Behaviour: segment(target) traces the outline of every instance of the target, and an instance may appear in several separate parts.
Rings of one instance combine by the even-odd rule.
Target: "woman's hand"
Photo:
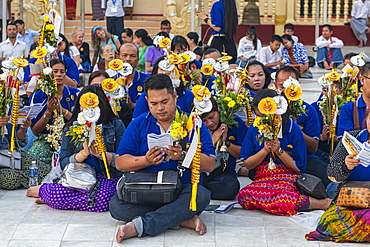
[[[304,64],[300,64],[300,70],[302,71],[306,71],[308,68],[309,67]]]
[[[207,18],[207,16],[204,11],[198,10],[197,9],[196,14],[201,20],[205,20],[203,19]]]
[[[350,155],[346,156],[345,160],[345,164],[347,168],[347,169],[352,171],[355,167],[359,165],[360,162],[361,161],[357,159],[354,154],[348,154]]]
[[[217,142],[221,139],[222,136],[222,140],[223,142],[227,140],[227,137],[228,129],[227,125],[223,124],[221,124],[221,125],[217,130],[213,132],[212,137],[212,141],[214,146],[216,146]]]
[[[84,141],[83,145],[83,149],[81,151],[82,155],[86,157],[87,157],[91,154],[90,151],[89,147],[88,146],[87,141]]]
[[[2,127],[6,125],[9,121],[10,120],[10,116],[0,116],[0,127]]]
[[[182,149],[181,145],[177,144],[174,146],[169,146],[169,147],[164,149],[164,152],[173,160],[179,160],[180,157],[182,153]]]
[[[31,126],[31,122],[32,123],[30,118],[28,116],[27,118],[23,120],[21,125],[20,128],[22,129],[26,129]]]
[[[280,142],[277,138],[276,140],[273,140],[269,142],[271,146],[271,151],[275,153],[278,153],[280,148]]]
[[[49,98],[47,104],[47,110],[50,114],[51,113],[55,110],[58,110],[59,102],[57,98],[55,97],[51,98]]]
[[[327,141],[329,138],[330,132],[330,128],[328,124],[326,124],[323,126],[322,133],[320,135],[320,140],[323,141]]]

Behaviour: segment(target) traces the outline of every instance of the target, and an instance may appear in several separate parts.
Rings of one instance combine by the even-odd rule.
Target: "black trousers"
[[[124,18],[123,16],[121,17],[106,17],[107,29],[110,34],[112,34],[116,35],[120,37],[121,34],[124,28]],[[119,48],[118,46],[117,49]]]
[[[235,64],[237,57],[237,52],[236,45],[234,40],[228,41],[226,40],[224,36],[214,36],[212,41],[210,47],[214,48],[221,52],[226,52],[228,55],[233,57],[233,59],[228,63],[232,64]]]
[[[238,193],[240,188],[240,184],[236,174],[229,170],[222,172],[221,166],[212,172],[211,172],[209,176],[203,173],[203,186],[207,188],[207,189],[211,191],[211,199],[218,200],[234,200]]]

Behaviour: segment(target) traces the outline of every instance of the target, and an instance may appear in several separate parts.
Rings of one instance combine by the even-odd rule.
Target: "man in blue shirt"
[[[173,122],[176,111],[176,93],[173,88],[171,80],[167,75],[162,74],[158,74],[150,77],[145,83],[145,90],[150,111],[148,114],[142,114],[131,122],[121,141],[115,161],[117,169],[125,172],[142,170],[140,171],[154,172],[166,170],[177,170],[179,165],[182,161],[186,152],[181,145],[168,146],[168,148],[161,148],[155,147],[149,150],[147,140],[147,135],[152,133],[157,134],[169,133]],[[113,218],[130,223],[119,228],[116,237],[117,242],[136,236],[141,237],[147,235],[155,236],[169,228],[180,226],[191,228],[197,231],[201,235],[206,233],[206,226],[198,217],[201,213],[208,205],[210,201],[210,191],[199,184],[197,194],[197,210],[193,211],[189,210],[189,203],[191,196],[190,169],[186,168],[181,178],[182,184],[181,192],[178,198],[174,201],[163,206],[132,204],[119,199],[116,194],[110,202],[110,212]],[[201,151],[200,160],[201,172],[211,172],[215,165],[215,152],[210,135],[203,123],[200,132]],[[190,141],[187,137],[186,141]]]
[[[362,85],[362,93],[360,97],[354,102],[351,101],[342,106],[341,110],[339,115],[338,122],[337,134],[338,138],[343,136],[344,132],[345,131],[365,129],[367,124],[364,121],[366,114],[366,110],[369,105],[370,107],[370,63],[366,63],[362,68],[361,76],[360,77],[360,81]]]
[[[313,106],[304,101],[303,102],[304,108],[306,109],[306,113],[301,115],[295,120],[301,128],[306,143],[307,157],[307,163],[305,172],[316,176],[322,179],[325,185],[325,186],[330,183],[326,173],[326,169],[328,164],[318,159],[314,154],[317,150],[321,131],[318,117],[316,112]],[[294,67],[286,66],[277,71],[275,84],[276,88],[282,91],[286,90],[282,84],[290,77],[291,77],[297,80],[299,79],[299,75],[298,71],[293,68]]]
[[[144,88],[144,81],[149,75],[136,71],[135,68],[137,66],[138,62],[138,48],[134,45],[131,43],[125,43],[120,47],[119,52],[119,58],[125,63],[130,63],[133,69],[133,73],[127,76],[128,94],[129,95],[128,104],[130,105],[131,109],[134,109],[135,105],[140,96],[143,92]]]
[[[14,22],[17,28],[18,33],[17,34],[17,39],[25,43],[26,43],[28,49],[29,51],[31,46],[34,42],[34,37],[38,37],[40,35],[38,31],[30,30],[32,29],[26,30],[25,29],[25,24],[23,20],[19,19]]]

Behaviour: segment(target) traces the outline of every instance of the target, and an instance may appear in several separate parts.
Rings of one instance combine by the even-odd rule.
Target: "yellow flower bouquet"
[[[174,145],[187,136],[188,132],[191,131],[193,127],[192,123],[192,119],[188,117],[188,116],[185,112],[181,112],[181,113],[177,110],[176,109],[175,117],[173,122],[171,126],[170,134],[173,140]]]
[[[224,95],[220,95],[220,97],[215,101],[217,102],[220,109],[220,122],[226,125],[231,128],[235,124],[238,128],[238,123],[236,122],[234,118],[235,118],[234,114],[236,114],[240,109],[246,107],[249,103],[248,91],[243,91],[239,94],[236,94],[232,92],[228,92],[224,97]]]
[[[292,84],[285,88],[285,95],[288,100],[290,108],[292,118],[296,120],[300,116],[304,114],[305,116],[307,111],[304,106],[303,104],[303,100],[301,98],[302,94],[302,90],[300,86]]]

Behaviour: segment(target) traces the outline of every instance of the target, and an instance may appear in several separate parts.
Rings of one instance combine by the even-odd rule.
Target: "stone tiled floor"
[[[208,227],[208,232],[203,236],[198,235],[195,231],[184,228],[177,230],[168,230],[155,237],[136,238],[125,240],[121,244],[115,243],[115,236],[117,229],[122,223],[111,218],[108,212],[100,213],[60,210],[52,209],[45,204],[41,205],[35,204],[33,199],[25,196],[26,190],[18,190],[12,191],[0,190],[0,246],[20,246],[55,247],[59,246],[98,247],[132,246],[165,247],[175,246],[180,247],[186,246],[197,247],[225,247],[229,246],[258,247],[287,247],[291,246],[308,247],[322,247],[367,246],[363,244],[339,244],[328,242],[310,242],[305,240],[304,235],[310,231],[297,225],[287,217],[272,215],[262,211],[245,210],[237,206],[226,214],[218,214],[207,212],[202,213],[200,217]],[[239,178],[243,187],[251,181],[246,178]],[[230,203],[225,201],[212,201],[211,204],[220,205]]]

